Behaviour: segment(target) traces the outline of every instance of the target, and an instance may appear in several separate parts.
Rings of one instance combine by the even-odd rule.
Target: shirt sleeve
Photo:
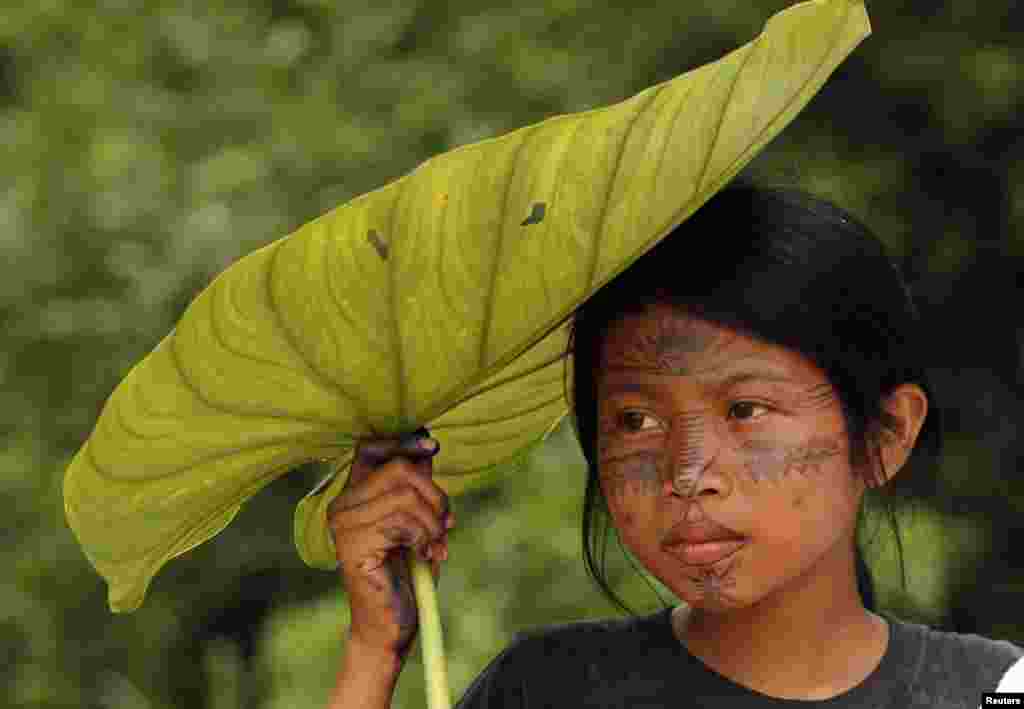
[[[530,709],[526,699],[526,690],[525,685],[526,675],[523,671],[523,645],[525,638],[523,633],[517,631],[510,644],[487,665],[469,686],[454,709]]]

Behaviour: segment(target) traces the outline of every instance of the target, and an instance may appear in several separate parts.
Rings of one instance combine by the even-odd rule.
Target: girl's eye
[[[762,409],[767,411],[767,407],[752,401],[742,401],[734,404],[730,409],[730,413],[736,411],[748,411],[751,409]],[[746,417],[740,417],[740,420],[751,420],[758,417],[748,416]]]
[[[657,426],[657,421],[649,415],[637,410],[628,410],[621,413],[617,419],[620,428],[628,432],[635,433],[653,429]],[[760,409],[764,411],[769,411],[767,406],[750,401],[735,402],[730,408],[729,413],[737,413],[737,420],[744,421],[750,421],[761,417],[752,415],[755,410]],[[644,426],[644,419],[654,422],[650,425]]]
[[[637,432],[642,430],[646,430],[651,427],[643,427],[642,422],[645,418],[654,421],[653,418],[641,412],[632,410],[623,412],[619,417],[619,421],[624,424],[623,428],[628,431],[633,432]],[[629,424],[630,420],[640,425],[640,427],[635,428]]]

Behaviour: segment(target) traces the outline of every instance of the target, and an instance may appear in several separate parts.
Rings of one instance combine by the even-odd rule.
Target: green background
[[[104,583],[88,564],[64,520],[61,485],[66,465],[91,432],[102,406],[121,378],[167,334],[193,298],[229,264],[343,202],[401,176],[432,155],[565,113],[611,104],[725,54],[756,36],[770,15],[793,4],[782,0],[694,2],[327,2],[80,3],[42,0],[4,8],[0,16],[0,339],[0,533],[0,705],[16,707],[324,707],[342,654],[348,612],[337,575],[304,567],[291,543],[293,506],[326,472],[316,464],[297,469],[258,494],[225,532],[160,571],[141,610],[124,616],[109,613]],[[754,165],[849,208],[873,228],[908,272],[929,328],[937,395],[947,426],[947,453],[935,475],[914,482],[918,497],[901,504],[909,587],[903,593],[883,534],[874,548],[874,570],[884,603],[913,619],[1024,643],[1024,585],[1022,448],[1016,416],[1024,391],[1020,273],[1024,261],[1023,6],[1010,0],[889,1],[867,3],[874,31]],[[579,529],[585,471],[582,454],[567,422],[524,468],[498,487],[456,501],[458,516],[439,590],[453,700],[519,629],[618,615],[584,573]],[[639,612],[653,612],[661,603],[611,539],[608,570],[616,590]],[[418,646],[400,678],[394,707],[425,707]]]

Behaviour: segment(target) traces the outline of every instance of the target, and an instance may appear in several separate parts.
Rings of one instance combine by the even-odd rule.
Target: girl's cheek
[[[745,465],[745,472],[749,481],[757,485],[767,481],[775,482],[781,479],[785,466],[786,451],[784,447],[771,444],[764,444],[752,443],[744,447],[747,454]]]
[[[820,479],[825,469],[840,453],[840,445],[837,437],[820,437],[796,444],[778,444],[754,441],[745,445],[744,449],[746,453],[745,470],[748,479],[756,488],[766,483],[781,483],[794,484],[802,488],[801,483],[812,483]],[[802,501],[802,497],[794,498],[795,505],[798,499]]]
[[[633,528],[635,520],[634,515],[624,508],[620,508],[620,518],[624,529],[629,530]]]
[[[657,494],[659,475],[659,455],[648,451],[641,451],[607,458],[601,462],[601,470],[604,488],[609,497],[628,497]]]
[[[636,519],[634,514],[630,510],[630,504],[624,498],[621,492],[612,492],[612,486],[606,480],[603,484],[605,497],[610,511],[613,515],[613,519],[617,520],[619,529],[624,532],[633,528]]]
[[[632,511],[644,498],[656,496],[659,485],[659,459],[657,455],[647,451],[605,458],[601,463],[601,477],[603,490],[610,506],[615,510],[624,527],[633,526],[636,518]]]

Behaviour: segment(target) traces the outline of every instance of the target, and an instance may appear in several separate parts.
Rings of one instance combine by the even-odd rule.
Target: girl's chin
[[[686,565],[676,573],[671,586],[676,596],[690,607],[715,612],[744,607],[750,604],[740,587],[740,575],[742,571],[741,555],[734,554],[717,563],[699,566]]]
[[[713,596],[696,594],[691,592],[680,597],[683,602],[692,609],[704,611],[712,613],[721,613],[745,607],[747,604],[741,599],[718,594]]]

